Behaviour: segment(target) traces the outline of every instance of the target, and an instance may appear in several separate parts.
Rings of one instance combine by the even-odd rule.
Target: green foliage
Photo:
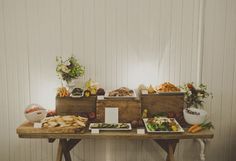
[[[187,108],[193,106],[196,108],[201,108],[203,107],[204,99],[205,99],[210,96],[212,97],[212,93],[208,93],[207,90],[207,86],[203,84],[200,84],[197,89],[196,87],[195,87],[193,82],[185,84],[183,87],[181,87],[185,92],[185,97],[184,99],[187,106]]]
[[[68,59],[64,61],[62,58],[63,57],[56,57],[57,67],[56,66],[56,71],[60,79],[67,82],[68,83],[70,83],[73,79],[77,79],[79,77],[83,76],[85,72],[85,67],[80,65],[77,59],[72,55],[72,56],[68,58]]]

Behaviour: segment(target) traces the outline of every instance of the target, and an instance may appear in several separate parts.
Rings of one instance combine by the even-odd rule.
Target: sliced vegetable
[[[147,126],[150,131],[155,131],[155,130],[151,124],[148,124]]]
[[[206,122],[208,123],[203,123],[199,125],[194,125],[188,129],[188,132],[195,133],[200,131],[204,129],[209,129],[214,128],[214,127],[211,122]]]
[[[196,124],[192,126],[188,129],[188,132],[192,132],[191,131],[199,126],[200,125]]]
[[[202,126],[198,126],[195,128],[190,132],[195,133],[200,131],[204,128]]]

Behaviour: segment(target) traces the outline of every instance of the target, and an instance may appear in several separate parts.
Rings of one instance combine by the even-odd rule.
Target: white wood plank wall
[[[109,89],[125,86],[136,89],[140,83],[156,85],[167,80],[179,84],[190,81],[197,81],[197,57],[198,36],[199,0],[56,0],[0,0],[0,130],[0,161],[55,161],[56,144],[48,144],[46,140],[18,139],[14,129],[24,120],[23,111],[26,105],[32,102],[39,103],[45,107],[53,109],[55,105],[54,99],[57,88],[60,84],[55,74],[55,56],[63,56],[76,55],[86,67],[86,75],[81,81],[91,78],[97,80],[104,88]],[[234,150],[236,146],[236,121],[234,117],[236,111],[236,0],[207,0],[205,4],[204,31],[204,41],[202,70],[203,82],[208,84],[210,89],[214,94],[214,99],[209,101],[206,107],[215,126],[215,137],[207,146],[207,161],[233,161],[236,157]],[[164,156],[159,147],[150,141],[106,140],[85,140],[73,150],[73,159],[81,161],[150,161],[163,160]],[[191,140],[181,142],[177,150],[176,156],[179,161],[199,160],[198,151],[200,146]]]

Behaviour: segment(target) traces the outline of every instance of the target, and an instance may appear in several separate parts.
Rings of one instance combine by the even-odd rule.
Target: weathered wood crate
[[[184,94],[163,95],[161,95],[153,94],[150,94],[146,95],[141,95],[141,103],[142,111],[145,109],[147,109],[150,114],[154,114],[162,112],[182,112],[184,107]]]
[[[146,95],[141,95],[141,103],[142,113],[144,109],[147,109],[148,111],[148,117],[153,117],[153,116],[158,114],[162,114],[166,113],[168,117],[173,117],[183,126],[186,124],[183,116],[184,100],[184,94],[179,94],[165,95],[150,94]]]
[[[97,100],[96,112],[96,116],[97,122],[104,122],[105,120],[105,108],[108,107],[117,107],[119,112],[119,122],[127,122],[125,123],[131,122],[134,120],[139,120],[141,117],[141,103],[139,99],[104,99],[100,100]]]
[[[76,115],[81,113],[85,113],[94,112],[96,111],[96,103],[97,97],[95,96],[91,96],[89,97],[84,97],[78,98],[66,97],[60,98],[62,97],[56,97],[56,113],[59,115]]]

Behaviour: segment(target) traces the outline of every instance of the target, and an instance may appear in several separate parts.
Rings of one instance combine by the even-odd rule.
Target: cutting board
[[[79,133],[83,133],[85,130],[85,128],[81,129],[79,129],[75,127],[59,127],[43,128],[31,128],[33,127],[33,123],[27,122],[25,123],[23,123],[20,127],[22,128],[17,128],[17,133],[32,133],[30,134],[37,133],[37,134],[40,133],[44,134],[57,133],[70,134]]]

